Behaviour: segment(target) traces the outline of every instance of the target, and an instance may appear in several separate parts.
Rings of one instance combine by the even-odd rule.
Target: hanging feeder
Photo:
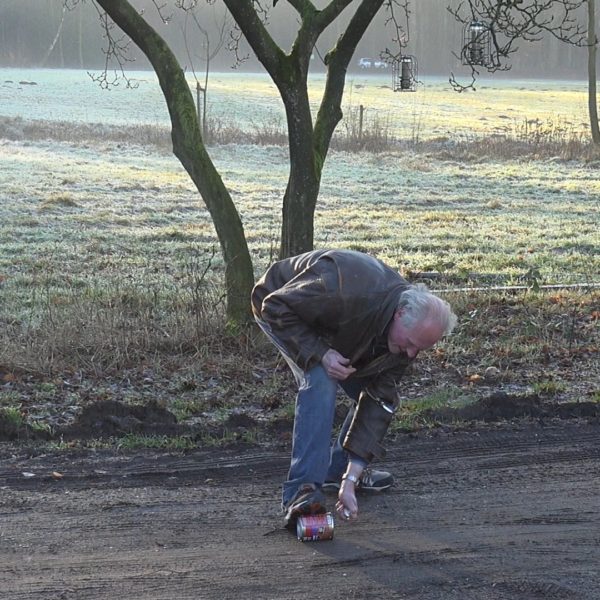
[[[462,52],[462,64],[473,66],[487,66],[491,64],[491,41],[490,30],[486,22],[474,20],[467,24],[464,29]]]
[[[393,89],[394,92],[416,92],[418,69],[416,57],[409,55],[402,55],[399,57],[394,59],[392,63]]]

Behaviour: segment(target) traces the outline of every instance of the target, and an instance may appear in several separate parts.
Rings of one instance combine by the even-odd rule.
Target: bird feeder
[[[487,66],[491,64],[491,41],[490,30],[486,22],[474,20],[467,24],[464,29],[462,52],[462,62],[465,65],[478,66]]]
[[[392,63],[393,89],[394,92],[416,92],[418,69],[416,57],[410,55],[403,55],[394,59]]]

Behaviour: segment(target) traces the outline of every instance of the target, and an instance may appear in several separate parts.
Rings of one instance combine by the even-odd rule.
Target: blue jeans
[[[283,345],[273,333],[269,325],[257,317],[257,323],[278,349],[288,364],[294,375],[298,385],[298,393],[296,398],[291,463],[287,478],[283,485],[282,503],[284,507],[292,500],[302,484],[311,483],[320,486],[326,481],[338,481],[345,471],[349,458],[363,466],[367,465],[366,461],[344,450],[342,444],[352,420],[357,400],[365,382],[360,379],[351,379],[347,381],[340,381],[330,378],[321,364],[307,371],[303,371],[291,358]],[[355,402],[347,415],[335,442],[331,442],[338,384]]]
[[[343,449],[342,444],[353,417],[355,408],[355,403],[348,413],[337,437],[332,445],[331,441],[338,384],[356,402],[364,383],[360,380],[338,381],[329,377],[320,364],[303,373],[296,399],[291,463],[287,478],[283,486],[282,501],[283,507],[290,503],[302,483],[313,483],[319,487],[326,481],[339,481],[345,471],[349,458],[348,452]],[[366,466],[365,461],[353,455],[352,460]]]

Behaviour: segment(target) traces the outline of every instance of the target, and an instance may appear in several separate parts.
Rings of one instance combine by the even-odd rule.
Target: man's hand
[[[363,471],[363,466],[350,458],[347,466],[345,474],[343,475],[336,505],[336,510],[341,518],[348,521],[356,520],[358,516],[358,505],[355,490],[355,482],[359,481]]]
[[[324,355],[321,361],[321,363],[329,377],[339,380],[344,380],[356,371],[356,369],[350,365],[350,359],[346,358],[334,349],[329,349]]]
[[[348,521],[353,521],[357,519],[358,515],[358,504],[356,498],[354,482],[344,479],[341,484],[340,490],[338,496],[338,501],[336,504],[336,510],[342,519]]]

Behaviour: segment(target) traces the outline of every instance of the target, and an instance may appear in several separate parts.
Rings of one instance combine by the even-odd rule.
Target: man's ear
[[[402,317],[404,313],[404,310],[402,309],[396,309],[394,313],[394,315],[393,319],[396,320]]]

